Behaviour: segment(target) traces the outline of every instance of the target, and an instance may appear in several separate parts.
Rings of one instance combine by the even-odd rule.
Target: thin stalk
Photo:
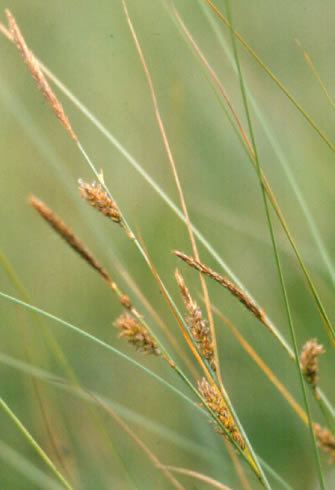
[[[185,220],[185,222],[189,237],[194,256],[200,260],[197,244],[195,239],[183,190],[177,169],[177,167],[169,141],[161,113],[152,77],[148,66],[139,40],[132,21],[129,14],[126,1],[122,0],[123,7],[128,25],[138,54],[144,71],[152,101],[155,115],[162,140],[172,172],[179,198],[181,207]],[[213,343],[214,357],[216,368],[216,373],[220,386],[223,387],[217,344],[215,327],[212,312],[208,290],[205,279],[199,274],[201,286],[205,300],[205,304]]]
[[[49,458],[43,449],[42,449],[22,423],[16,416],[4,400],[0,396],[0,407],[12,421],[24,437],[37,453],[44,462],[54,474],[57,478],[67,490],[73,490],[73,487],[67,481]]]
[[[329,91],[326,85],[322,79],[316,67],[316,66],[308,52],[301,46],[300,42],[297,42],[303,51],[303,55],[306,62],[318,82],[328,101],[334,110],[335,108],[335,101]]]
[[[181,485],[179,481],[175,479],[171,473],[160,461],[153,451],[145,444],[141,438],[137,436],[134,430],[132,430],[122,417],[121,417],[108,405],[104,403],[101,399],[95,398],[98,405],[102,407],[127,434],[149,459],[158,470],[161,470],[164,475],[177,490],[185,490],[184,486]]]
[[[50,419],[49,411],[46,407],[47,397],[42,395],[42,391],[36,379],[32,379],[32,387],[37,400],[37,404],[38,404],[46,434],[53,452],[61,468],[66,472],[67,468],[54,436],[54,431]],[[27,290],[21,282],[8,258],[0,248],[0,264],[5,271],[10,281],[19,294],[24,300],[29,301],[29,296]],[[29,362],[33,362],[34,358],[36,361],[36,352],[33,347],[31,340],[28,336],[25,326],[24,325],[21,331],[24,355]],[[45,329],[43,334],[46,334]]]
[[[244,48],[275,83],[309,124],[318,134],[320,137],[333,152],[335,152],[335,145],[318,126],[311,116],[308,114],[286,87],[272,71],[262,60],[242,36],[240,33],[233,29],[229,21],[216,6],[212,0],[204,0],[215,13],[233,33],[234,37],[239,41]]]
[[[305,218],[311,234],[315,242],[330,278],[333,285],[335,285],[335,269],[331,259],[314,218],[293,174],[290,163],[284,153],[284,151],[274,133],[270,128],[269,124],[266,122],[264,114],[260,108],[256,98],[255,98],[246,84],[246,91],[254,112],[263,130],[265,135],[273,149],[277,158],[281,165],[288,181]],[[216,35],[221,46],[224,50],[225,54],[233,68],[233,70],[237,73],[236,65],[234,63],[233,55],[231,54],[223,35],[209,10],[202,0],[198,0],[201,9],[208,20]]]
[[[286,288],[276,241],[266,194],[262,178],[262,174],[254,132],[250,114],[247,96],[244,84],[244,79],[240,62],[235,38],[233,28],[230,0],[226,0],[227,16],[229,21],[231,37],[235,60],[239,76],[240,87],[244,106],[248,124],[249,131],[252,143],[261,191],[268,225],[274,252],[275,261],[280,281],[288,321],[290,329],[291,337],[294,349],[298,374],[309,424],[310,433],[313,445],[317,465],[320,487],[324,490],[325,486],[319,453],[313,428],[313,423],[303,376],[299,360],[299,353],[290,305]]]
[[[198,472],[190,469],[167,465],[162,465],[162,468],[168,469],[170,471],[179,474],[191,477],[192,478],[201,481],[214,488],[221,490],[231,490],[231,488],[208,476]]]
[[[45,326],[40,320],[39,316],[37,316],[37,323],[41,328],[51,351],[54,353],[55,357],[60,363],[64,371],[73,384],[80,386],[80,383],[76,374],[66,357],[56,337]],[[20,296],[26,303],[30,303],[31,301],[29,294],[12,265],[0,249],[0,261],[12,283],[17,290]],[[38,386],[33,385],[36,390],[36,396],[41,408],[42,417],[45,421],[47,432],[51,440],[51,444],[59,461],[61,461],[64,468],[63,458],[59,453],[57,445],[54,440],[51,425],[42,401]],[[106,444],[113,454],[117,451],[103,424],[103,423],[98,414],[93,411],[92,410],[91,415],[95,420],[98,428],[104,439]],[[24,347],[27,352],[28,358],[30,358],[28,347],[30,342],[26,342]]]

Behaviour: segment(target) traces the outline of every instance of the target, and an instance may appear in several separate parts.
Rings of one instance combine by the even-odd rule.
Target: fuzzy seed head
[[[233,440],[243,449],[245,448],[245,442],[237,427],[235,422],[223,398],[221,393],[215,384],[210,384],[204,377],[202,380],[198,382],[198,388],[200,393],[205,400],[210,409],[214,412]],[[217,428],[218,432],[226,437],[228,436],[219,425]]]
[[[32,52],[28,47],[20,30],[13,16],[7,8],[5,11],[8,21],[10,38],[16,45],[22,57],[32,76],[36,82],[39,89],[40,90],[57,117],[73,140],[78,142],[78,138],[73,130],[69,120],[65,113],[64,109],[49,85],[38,61]]]
[[[145,353],[157,355],[161,355],[161,352],[158,347],[156,342],[146,328],[135,319],[131,314],[125,313],[118,318],[115,323],[115,327],[120,330],[119,337],[124,338],[130,343],[135,346],[137,351]]]
[[[123,293],[120,297],[120,302],[123,307],[128,310],[131,310],[132,308],[132,303],[128,295],[124,294]]]
[[[318,424],[314,424],[314,431],[320,448],[330,455],[330,462],[334,464],[335,462],[335,438],[333,434],[327,429],[322,427]]]
[[[315,389],[318,383],[319,373],[318,361],[318,357],[325,352],[325,351],[322,345],[318,344],[316,339],[311,339],[305,344],[302,350],[300,359],[303,373],[307,382],[311,384],[314,389]]]
[[[183,301],[188,314],[186,321],[190,332],[198,347],[201,354],[209,363],[214,370],[216,369],[214,357],[214,352],[213,343],[209,327],[206,321],[203,317],[201,309],[193,299],[186,285],[183,277],[180,272],[176,269],[175,277],[180,290]]]
[[[29,203],[39,214],[56,232],[63,240],[89,264],[92,268],[96,270],[107,283],[113,283],[107,271],[103,267],[95,258],[91,252],[55,212],[50,209],[43,201],[32,195],[29,198]]]
[[[86,200],[89,204],[100,212],[107,217],[111,219],[115,222],[121,224],[122,222],[122,218],[118,208],[116,204],[108,195],[106,191],[102,188],[101,184],[94,182],[91,184],[85,182],[80,179],[79,182],[79,189],[81,197]]]
[[[182,252],[178,251],[174,251],[175,255],[182,260],[191,267],[215,281],[225,288],[234,296],[259,320],[266,325],[266,316],[264,312],[247,293],[240,288],[229,279],[221,275],[214,271],[204,264],[192,257],[188,256]]]

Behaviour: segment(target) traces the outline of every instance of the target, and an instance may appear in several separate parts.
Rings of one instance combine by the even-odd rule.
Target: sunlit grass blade
[[[216,488],[220,490],[231,490],[230,488],[216,480],[208,476],[203,474],[196,471],[185,468],[178,467],[174,466],[166,465],[162,467],[166,469],[167,469],[174,473],[184,475],[196,480],[201,481],[214,488]]]

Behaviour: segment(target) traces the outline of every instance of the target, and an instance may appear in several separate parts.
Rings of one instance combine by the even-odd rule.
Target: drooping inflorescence
[[[241,289],[226,277],[222,276],[194,258],[187,255],[179,251],[174,251],[175,255],[186,263],[191,267],[195,269],[201,273],[209,277],[221,285],[225,288],[243,304],[250,311],[263,323],[265,323],[265,315],[264,311],[260,308],[246,292]]]

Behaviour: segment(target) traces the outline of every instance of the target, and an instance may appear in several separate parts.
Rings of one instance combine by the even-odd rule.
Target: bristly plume
[[[325,351],[322,345],[318,344],[316,339],[311,339],[304,345],[301,353],[300,360],[302,368],[303,373],[307,382],[315,389],[317,385],[319,377],[318,357],[326,352]]]
[[[115,327],[120,330],[119,337],[124,338],[130,343],[135,346],[137,351],[143,352],[148,354],[161,355],[161,352],[155,340],[144,325],[140,324],[140,322],[131,315],[127,313],[123,313],[115,322]]]
[[[34,55],[28,47],[13,16],[7,8],[5,11],[8,21],[10,34],[22,56],[24,61],[42,93],[58,118],[72,139],[77,142],[78,138],[73,130],[69,120],[64,111],[63,107],[50,87],[43,73],[39,63]]]
[[[215,384],[211,384],[204,378],[198,382],[198,388],[200,393],[213,413],[217,416],[221,423],[232,438],[242,450],[245,448],[245,442],[237,427],[235,422],[223,398],[221,393]],[[217,431],[229,439],[225,431],[218,425],[217,427]]]
[[[94,268],[111,287],[115,286],[108,273],[97,261],[92,254],[86,247],[76,236],[72,231],[62,220],[59,216],[55,213],[43,202],[34,196],[30,196],[29,202],[45,221],[77,252],[90,266]]]
[[[183,301],[188,314],[186,321],[190,332],[198,347],[200,353],[210,364],[213,370],[216,370],[214,355],[213,343],[209,327],[206,321],[203,317],[201,309],[193,299],[186,285],[183,277],[180,272],[176,269],[175,277],[180,290]]]
[[[262,323],[266,323],[266,317],[264,311],[259,307],[255,303],[247,294],[226,277],[222,276],[205,265],[199,261],[179,251],[174,251],[175,255],[186,263],[193,268],[217,282],[228,290],[250,311],[254,314],[257,319],[259,319]]]
[[[333,434],[327,429],[326,428],[322,428],[319,424],[314,424],[314,431],[320,448],[330,455],[330,461],[331,463],[335,463],[335,438]]]
[[[115,202],[109,197],[107,193],[103,188],[100,183],[93,182],[92,184],[87,183],[80,179],[79,182],[79,189],[81,197],[86,200],[89,204],[100,212],[107,217],[111,219],[118,224],[122,224],[122,217],[120,212]]]

